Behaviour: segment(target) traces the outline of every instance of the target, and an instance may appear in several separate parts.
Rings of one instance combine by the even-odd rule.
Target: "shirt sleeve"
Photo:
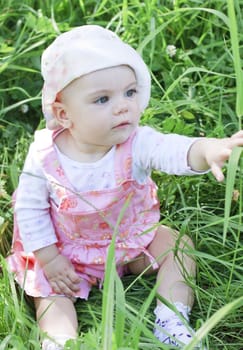
[[[133,171],[137,177],[139,172],[144,173],[148,176],[153,169],[169,174],[180,175],[186,175],[201,174],[206,172],[199,172],[192,170],[188,164],[188,152],[192,144],[199,139],[175,134],[164,134],[156,131],[149,127],[145,126],[138,129],[137,135],[134,140],[133,147],[134,166]]]
[[[35,148],[34,142],[30,147],[28,154],[26,158],[23,170],[20,176],[16,196],[16,200],[14,208],[18,227],[21,239],[26,253],[32,252],[39,249],[57,242],[57,240],[52,222],[50,217],[49,210],[50,206],[49,201],[50,194],[47,186],[47,182],[39,163]]]

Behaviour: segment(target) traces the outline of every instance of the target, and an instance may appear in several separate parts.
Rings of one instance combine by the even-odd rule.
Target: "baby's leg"
[[[159,266],[157,278],[159,284],[157,292],[163,297],[170,302],[180,302],[191,307],[193,303],[193,294],[191,289],[185,281],[186,277],[195,277],[195,263],[193,259],[186,254],[186,252],[193,248],[193,244],[188,236],[183,236],[178,243],[178,247],[177,246],[178,232],[175,231],[165,226],[160,226],[153,240],[147,249],[151,255],[155,258]],[[146,255],[143,255],[128,265],[130,273],[138,274],[145,270],[151,263]],[[152,267],[146,273],[151,273],[154,271]],[[174,248],[178,248],[177,252]],[[161,304],[159,300],[157,304]]]
[[[77,316],[73,301],[70,298],[62,296],[52,296],[54,297],[38,298],[34,299],[36,310],[36,315],[39,326],[43,332],[47,334],[47,336],[55,341],[62,346],[58,347],[52,346],[50,344],[51,342],[47,339],[43,341],[43,349],[62,349],[65,343],[69,339],[73,339],[77,337],[77,326],[78,328]],[[49,344],[50,345],[44,345],[45,344]]]
[[[186,281],[189,278],[195,277],[195,273],[196,267],[194,259],[186,254],[194,247],[191,239],[187,236],[183,236],[177,243],[178,237],[178,233],[164,226],[161,226],[158,231],[153,241],[150,245],[148,249],[152,256],[157,258],[160,257],[158,260],[159,268],[157,278],[159,284],[157,292],[166,299],[171,302],[180,302],[190,307],[191,308],[193,304],[194,298],[192,290]],[[157,304],[160,304],[159,300]]]
[[[187,253],[193,248],[193,244],[189,237],[183,236],[178,242],[178,233],[162,225],[158,230],[154,239],[147,249],[156,260],[159,266],[157,276],[158,286],[157,293],[172,304],[183,317],[182,319],[173,311],[158,300],[156,310],[155,308],[156,322],[155,335],[163,343],[177,346],[189,343],[194,332],[188,325],[189,313],[193,304],[193,293],[191,288],[186,282],[187,278],[194,278],[195,274],[195,262]],[[137,259],[129,264],[129,269],[131,273],[138,274],[144,271],[151,263],[146,255],[144,254]],[[149,268],[148,273],[154,272],[152,268]]]

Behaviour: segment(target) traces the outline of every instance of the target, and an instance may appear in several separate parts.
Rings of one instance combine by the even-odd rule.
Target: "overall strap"
[[[66,177],[55,150],[54,145],[54,139],[63,129],[54,130],[42,129],[44,130],[39,130],[35,132],[34,142],[35,142],[38,153],[39,159],[42,166],[44,172],[49,180],[54,182],[61,183],[65,186],[70,187],[70,183]]]
[[[123,143],[116,146],[115,159],[115,177],[117,185],[119,185],[125,181],[125,180],[129,180],[132,179],[132,148],[134,137],[136,136],[137,130],[137,128],[128,139]]]

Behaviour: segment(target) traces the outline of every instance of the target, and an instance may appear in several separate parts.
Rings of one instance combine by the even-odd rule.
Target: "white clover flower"
[[[172,58],[172,57],[176,55],[176,53],[177,49],[175,45],[167,45],[166,50],[167,55]]]
[[[42,9],[38,9],[37,12],[38,17],[41,18],[43,17],[43,14]]]
[[[20,107],[20,111],[24,114],[26,114],[29,110],[29,106],[26,104],[22,104]]]

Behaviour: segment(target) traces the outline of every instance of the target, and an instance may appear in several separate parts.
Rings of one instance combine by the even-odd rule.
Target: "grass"
[[[88,23],[104,25],[118,33],[121,37],[139,50],[150,69],[153,78],[151,102],[142,119],[142,124],[147,124],[166,132],[176,132],[191,136],[225,137],[242,128],[242,63],[240,58],[242,54],[242,0],[210,0],[202,2],[197,0],[133,1],[102,0],[98,1],[44,0],[0,0],[0,104],[0,242],[2,270],[0,280],[0,349],[40,349],[38,340],[39,332],[34,321],[33,305],[16,286],[6,270],[4,258],[9,250],[12,232],[11,195],[17,185],[18,179],[34,129],[44,127],[40,108],[41,96],[40,55],[43,50],[57,34],[75,26]],[[237,149],[233,154],[225,170],[226,179],[224,183],[216,183],[211,174],[193,177],[182,177],[170,176],[156,172],[152,175],[158,184],[161,203],[161,221],[180,230],[181,234],[188,233],[195,242],[195,250],[190,252],[197,260],[197,284],[190,282],[195,292],[195,304],[191,317],[193,325],[198,331],[194,341],[204,337],[210,350],[238,350],[243,347],[242,339],[243,335],[243,259],[242,230],[243,170],[242,149]],[[126,276],[121,282],[110,264],[103,290],[94,289],[88,301],[78,301],[77,308],[80,322],[79,339],[76,345],[72,344],[70,348],[83,350],[167,349],[152,337],[155,287],[155,276]],[[168,45],[176,46],[176,55],[171,57],[165,52]],[[111,246],[109,260],[113,259]],[[193,349],[191,344],[186,350]]]

